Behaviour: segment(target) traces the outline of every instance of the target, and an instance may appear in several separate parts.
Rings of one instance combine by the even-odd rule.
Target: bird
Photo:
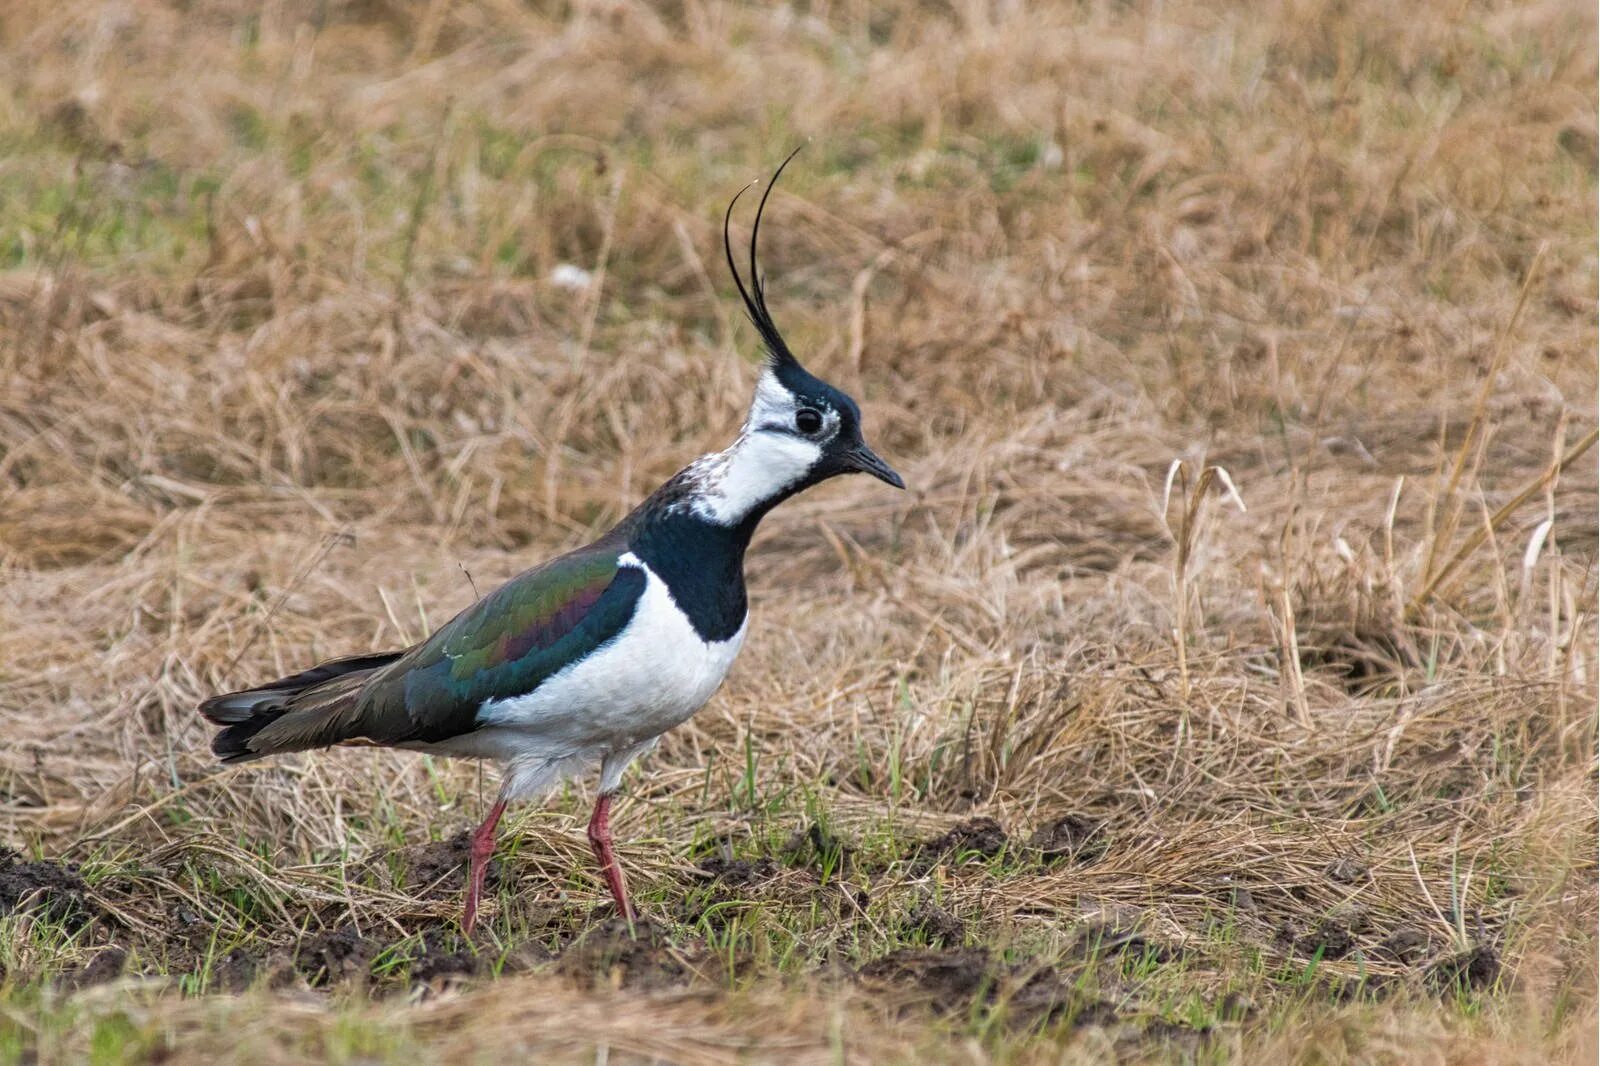
[[[460,924],[472,936],[500,819],[511,802],[539,798],[568,778],[598,769],[600,782],[586,834],[619,916],[631,923],[636,918],[610,826],[611,807],[628,766],[707,703],[721,685],[745,640],[750,616],[744,570],[746,552],[759,521],[784,500],[835,476],[862,472],[901,490],[905,481],[865,443],[859,406],[849,395],[808,372],[789,348],[769,312],[757,255],[761,219],[792,153],[775,171],[757,206],[749,241],[747,283],[736,263],[730,223],[744,187],[730,200],[723,221],[723,250],[739,296],[765,352],[750,407],[733,444],[690,461],[597,540],[526,570],[455,616],[425,639],[406,649],[337,658],[266,684],[205,699],[198,712],[216,727],[211,749],[224,765],[345,744],[375,745],[500,762],[502,784],[494,802],[470,838],[468,879]]]

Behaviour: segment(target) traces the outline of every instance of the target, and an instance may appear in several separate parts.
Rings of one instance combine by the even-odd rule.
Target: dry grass
[[[9,842],[54,864],[0,868],[0,1060],[264,1060],[1084,1061],[1138,1059],[1535,1062],[1594,1059],[1596,926],[1595,25],[1591,5],[1196,4],[735,6],[354,0],[22,2],[0,18],[0,693],[0,795]],[[657,924],[641,948],[600,924],[575,792],[515,822],[489,935],[476,957],[453,931],[460,882],[450,845],[491,793],[474,768],[358,749],[215,773],[197,699],[319,658],[413,641],[497,580],[601,530],[665,475],[730,435],[750,388],[750,343],[717,260],[716,225],[729,195],[808,138],[767,232],[774,309],[803,359],[863,400],[872,439],[913,487],[900,497],[860,478],[812,492],[769,518],[751,558],[752,638],[726,689],[630,780],[622,853]],[[917,847],[960,822],[976,861]],[[1058,860],[1023,843],[1054,824]],[[590,272],[586,288],[558,284],[563,264]]]

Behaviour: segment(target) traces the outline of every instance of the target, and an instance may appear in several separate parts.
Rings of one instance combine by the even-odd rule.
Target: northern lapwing
[[[504,780],[497,799],[472,836],[463,929],[472,932],[498,823],[509,801],[541,795],[567,777],[599,765],[599,788],[587,835],[620,915],[634,917],[608,822],[611,804],[627,766],[704,705],[721,684],[744,640],[748,623],[743,562],[757,523],[779,502],[836,475],[863,471],[900,489],[904,482],[863,440],[859,407],[848,395],[807,372],[789,349],[768,312],[756,255],[760,221],[785,159],[760,200],[750,235],[748,288],[735,262],[729,227],[738,195],[729,203],[723,229],[725,255],[745,308],[763,343],[766,357],[742,431],[730,446],[689,463],[598,540],[522,573],[407,650],[339,658],[256,688],[209,698],[198,710],[221,728],[211,747],[225,764],[353,741],[502,762]]]

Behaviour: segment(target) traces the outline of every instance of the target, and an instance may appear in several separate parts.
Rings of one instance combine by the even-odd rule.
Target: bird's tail
[[[223,763],[243,762],[274,754],[328,746],[352,738],[349,733],[359,693],[373,673],[398,659],[403,653],[393,652],[340,658],[259,687],[213,697],[201,703],[198,710],[208,721],[223,727],[213,740],[212,749]]]

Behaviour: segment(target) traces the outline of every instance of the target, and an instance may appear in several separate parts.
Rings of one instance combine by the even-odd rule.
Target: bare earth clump
[[[1592,4],[1417,9],[1397,4],[825,6],[331,2],[21,2],[0,19],[0,408],[0,1061],[680,1061],[1594,1061],[1596,937],[1596,59]],[[903,496],[862,478],[812,491],[769,517],[751,554],[752,633],[727,687],[630,778],[617,829],[645,920],[632,931],[612,917],[583,841],[584,785],[514,818],[490,875],[487,926],[471,944],[457,930],[466,831],[494,792],[489,770],[386,751],[346,749],[218,772],[197,700],[336,656],[413,642],[498,581],[602,530],[679,465],[729,439],[752,382],[752,342],[718,264],[721,209],[733,192],[807,140],[765,228],[772,307],[802,360],[863,400],[869,437],[912,487]]]

